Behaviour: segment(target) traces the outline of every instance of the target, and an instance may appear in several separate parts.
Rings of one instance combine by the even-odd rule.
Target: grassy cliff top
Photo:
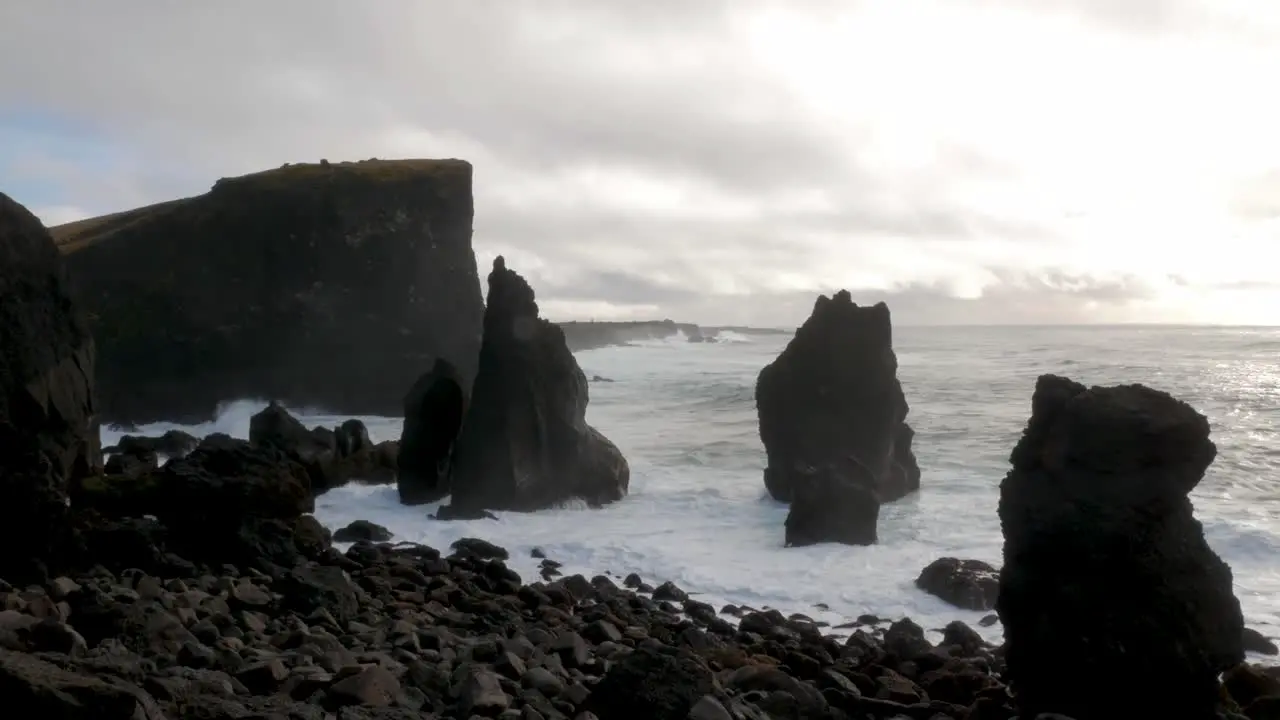
[[[271,191],[329,181],[335,178],[358,178],[378,182],[397,182],[426,178],[470,178],[471,166],[468,161],[456,159],[404,159],[392,160],[370,159],[359,161],[286,164],[281,167],[218,180],[211,192],[234,187],[242,191],[257,189]],[[180,209],[189,204],[208,197],[210,193],[204,195],[163,202],[143,207],[72,222],[50,228],[50,233],[61,252],[68,254],[105,239],[128,227]]]

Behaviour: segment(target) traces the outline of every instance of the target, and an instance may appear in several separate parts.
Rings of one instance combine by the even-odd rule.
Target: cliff
[[[296,165],[218,181],[207,194],[60,226],[51,231],[68,264],[78,304],[86,310],[98,348],[97,385],[101,419],[126,425],[161,420],[193,422],[211,419],[219,402],[251,397],[348,414],[400,415],[405,391],[440,356],[452,362],[469,383],[474,376],[482,331],[483,303],[471,242],[473,212],[471,164],[460,160],[374,161]]]

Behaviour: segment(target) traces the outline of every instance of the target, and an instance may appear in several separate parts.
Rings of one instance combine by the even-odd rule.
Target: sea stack
[[[629,487],[629,466],[617,447],[585,421],[589,386],[559,327],[540,317],[533,289],[520,275],[506,267],[503,257],[497,257],[488,278],[489,285],[478,370],[470,402],[453,454],[449,481],[452,497],[451,517],[466,516],[484,510],[535,511],[577,498],[596,507],[623,498]]]
[[[1241,609],[1233,594],[1231,569],[1208,547],[1188,496],[1217,454],[1206,417],[1168,394],[1140,385],[1089,388],[1060,376],[1040,376],[1033,396],[1031,418],[1011,457],[1012,468],[1001,484],[999,511],[1005,542],[997,609],[1005,630],[1007,675],[1023,718],[1051,712],[1087,720],[1106,720],[1136,717],[1214,718],[1220,696],[1218,674],[1243,661]],[[1107,678],[1115,692],[1099,691],[1096,679]]]
[[[65,537],[69,485],[101,469],[99,431],[95,416],[94,393],[95,345],[86,324],[72,300],[63,261],[43,224],[23,206],[0,192],[0,549],[0,577],[10,582],[44,579],[41,564],[59,552]]]
[[[218,181],[206,194],[60,226],[51,231],[67,260],[76,299],[87,315],[98,346],[97,385],[101,421],[128,426],[163,420],[189,424],[212,419],[220,402],[254,397],[344,415],[399,415],[405,391],[436,356],[450,359],[469,382],[474,375],[484,307],[472,247],[472,166],[461,160],[375,160],[351,163],[300,164]]]
[[[445,359],[437,359],[434,366],[411,387],[404,400],[404,419],[400,444],[397,485],[400,502],[407,505],[431,503],[442,499],[449,491],[450,458],[468,406],[468,394],[466,384],[455,367]]]
[[[909,409],[897,375],[889,308],[883,303],[859,308],[846,290],[829,297],[819,296],[813,311],[781,354],[760,372],[755,389],[760,434],[768,456],[764,485],[776,500],[793,503],[787,527],[788,545],[833,541],[860,544],[875,543],[879,503],[897,500],[919,488],[920,472],[911,448],[913,433],[905,421]]]

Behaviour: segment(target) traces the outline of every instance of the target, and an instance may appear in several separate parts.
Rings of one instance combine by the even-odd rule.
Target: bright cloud
[[[867,0],[662,0],[640,4],[586,0],[346,3],[333,0],[175,4],[130,0],[107,4],[47,0],[0,13],[0,186],[53,223],[204,191],[218,177],[304,160],[410,156],[462,156],[476,164],[476,248],[482,263],[500,252],[532,279],[548,312],[563,317],[669,317],[705,322],[793,325],[810,309],[813,294],[849,286],[861,300],[887,299],[906,322],[1280,322],[1280,132],[1280,99],[1266,90],[1280,74],[1280,7],[1251,0]]]

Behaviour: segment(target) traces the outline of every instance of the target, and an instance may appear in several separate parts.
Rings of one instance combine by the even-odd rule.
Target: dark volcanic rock
[[[15,580],[36,572],[33,563],[50,557],[61,538],[69,484],[95,471],[102,464],[94,400],[95,346],[83,319],[70,297],[65,267],[47,231],[33,214],[0,192],[0,549],[0,576]]]
[[[115,446],[104,448],[103,453],[136,454],[152,453],[169,457],[181,457],[192,451],[199,444],[200,440],[194,436],[180,430],[169,430],[159,436],[144,436],[126,435],[122,436]]]
[[[319,427],[308,429],[279,404],[273,402],[250,419],[249,440],[254,446],[278,450],[307,469],[313,493],[318,494],[354,480],[370,483],[389,482],[395,478],[398,448],[395,443],[373,444],[364,425],[360,420],[352,419],[333,429]]]
[[[615,445],[584,421],[589,392],[586,378],[567,346],[560,328],[539,317],[533,290],[522,277],[505,267],[504,259],[498,257],[490,274],[484,338],[471,402],[453,454],[450,484],[453,504],[460,509],[496,509],[532,511],[577,497],[594,506],[616,501],[627,493],[630,468]]]
[[[846,290],[832,297],[820,296],[811,314],[781,354],[758,374],[756,395],[760,435],[767,452],[766,487],[775,499],[786,502],[801,496],[808,502],[822,503],[824,489],[831,492],[829,504],[854,513],[851,522],[864,523],[878,514],[878,509],[857,509],[859,504],[894,501],[918,489],[920,473],[911,449],[912,430],[904,423],[909,408],[896,374],[897,362],[893,349],[889,309],[882,302],[870,307],[857,307]],[[833,510],[811,512],[802,508],[799,512],[807,519],[824,518],[820,524],[802,534],[816,541],[855,537],[860,542],[873,542],[874,531],[841,531]]]
[[[875,481],[866,467],[851,458],[838,465],[825,465],[809,472],[791,475],[791,507],[785,522],[785,545],[790,546],[803,546],[826,542],[837,542],[853,545],[869,545],[877,542],[877,527],[880,502],[873,488]]]
[[[483,305],[471,242],[473,211],[470,163],[458,160],[406,160],[296,165],[217,182],[208,194],[56,227],[52,233],[67,258],[77,300],[89,315],[98,350],[98,393],[103,421],[134,425],[157,420],[196,422],[211,419],[220,401],[257,397],[349,415],[398,415],[406,389],[433,357],[446,357],[471,379],[479,346]]]
[[[948,625],[937,649],[909,619],[896,622],[879,639],[861,631],[848,640],[824,636],[816,623],[772,611],[746,614],[739,630],[710,613],[693,612],[619,588],[602,577],[526,584],[504,563],[509,551],[476,538],[457,541],[450,557],[422,545],[355,543],[344,555],[332,550],[259,573],[223,563],[215,571],[157,575],[134,568],[61,577],[17,591],[0,582],[0,694],[19,716],[136,720],[408,720],[416,718],[573,718],[577,720],[702,720],[792,718],[877,720],[1010,717],[1000,658],[960,622]],[[1266,674],[1242,667],[1231,674],[1230,690],[1241,704],[1264,702],[1269,688]],[[685,593],[665,584],[664,597],[679,598]]]
[[[1087,388],[1064,378],[1045,374],[1037,381],[1029,424],[1011,456],[1012,468],[1002,483],[999,510],[1005,541],[998,610],[1005,631],[1008,678],[1024,715],[1053,711],[1080,718],[1170,717],[1212,718],[1219,700],[1218,674],[1243,661],[1241,609],[1233,594],[1231,571],[1207,545],[1187,495],[1199,482],[1216,453],[1206,417],[1167,394],[1139,385]],[[1125,691],[1112,693],[1081,692],[1096,677],[1116,678]]]
[[[393,535],[386,527],[364,520],[356,520],[333,533],[333,541],[346,543],[359,541],[384,542],[391,540]]]
[[[989,610],[995,608],[999,593],[999,571],[987,563],[977,560],[963,560],[952,557],[945,557],[937,559],[923,569],[916,581],[917,587],[957,607],[977,611]]]
[[[419,378],[406,395],[404,402],[404,420],[400,442],[399,470],[397,483],[400,502],[408,505],[423,504],[438,501],[448,494],[450,460],[468,405],[468,387],[455,367],[445,359],[437,359],[431,371]]]

